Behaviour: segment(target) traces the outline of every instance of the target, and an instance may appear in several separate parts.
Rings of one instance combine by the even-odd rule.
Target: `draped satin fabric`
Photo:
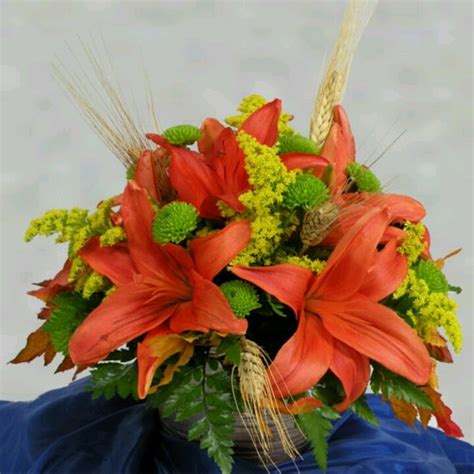
[[[171,438],[160,433],[159,419],[154,412],[147,410],[144,403],[115,399],[108,401],[101,398],[94,400],[84,389],[89,380],[85,378],[60,389],[47,392],[32,402],[0,402],[0,470],[2,474],[38,473],[53,474],[129,474],[218,474],[219,470],[215,464],[197,444]],[[414,429],[395,419],[389,407],[378,397],[369,394],[368,401],[380,421],[381,428],[374,427],[364,422],[350,412],[346,412],[334,425],[329,438],[329,464],[327,473],[364,473],[385,474],[389,473],[446,474],[454,473],[471,474],[474,470],[474,448],[465,442],[447,437],[437,429],[424,429],[418,425]],[[312,454],[308,451],[297,464],[300,473],[322,473],[316,466]],[[266,472],[257,466],[236,460],[232,474],[254,474]],[[291,461],[277,466],[281,473],[294,473],[299,472]],[[277,473],[278,469],[272,468],[271,473]]]

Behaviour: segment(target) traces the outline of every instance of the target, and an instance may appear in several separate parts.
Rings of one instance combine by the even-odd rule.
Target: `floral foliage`
[[[453,362],[449,347],[460,352],[463,335],[455,313],[456,303],[447,293],[461,291],[448,283],[439,263],[431,258],[428,232],[422,220],[426,212],[421,203],[407,196],[385,193],[373,170],[355,161],[355,145],[345,110],[336,105],[331,131],[322,149],[287,125],[294,116],[282,110],[279,98],[269,102],[255,94],[242,100],[237,115],[226,118],[227,127],[214,118],[206,118],[200,127],[180,124],[160,134],[149,134],[150,146],[128,170],[123,193],[100,202],[93,214],[80,208],[51,210],[32,222],[26,233],[27,242],[38,236],[56,236],[56,242],[69,244],[66,263],[58,275],[30,293],[46,305],[39,315],[42,325],[29,336],[25,347],[12,362],[28,362],[42,355],[46,365],[60,352],[65,357],[58,370],[92,368],[90,392],[95,396],[143,399],[179,420],[194,418],[188,439],[200,441],[224,472],[231,472],[233,451],[231,438],[235,418],[250,396],[264,408],[292,414],[310,442],[320,467],[327,467],[325,437],[338,413],[350,409],[371,423],[378,423],[364,399],[368,385],[390,403],[396,415],[412,426],[418,418],[425,427],[432,415],[450,436],[462,435],[437,391],[436,362]],[[259,400],[254,378],[247,377],[251,386],[242,383],[244,367],[259,367],[245,351],[245,338],[260,346],[268,367],[259,372],[275,399]]]

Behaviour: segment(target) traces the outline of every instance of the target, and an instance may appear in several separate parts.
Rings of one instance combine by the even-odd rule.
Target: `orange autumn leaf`
[[[414,405],[412,404],[396,398],[391,398],[390,403],[395,416],[399,419],[405,422],[411,426],[414,426],[415,421],[417,417],[417,411]]]
[[[431,420],[433,411],[429,409],[418,407],[419,420],[425,429],[427,427],[430,420]]]
[[[44,353],[44,364],[45,366],[50,364],[54,358],[56,354],[56,350],[54,348],[53,344],[50,342],[49,342]]]
[[[180,367],[187,364],[191,358],[194,352],[194,340],[198,336],[185,337],[175,333],[164,327],[160,327],[148,333],[144,340],[139,344],[137,349],[138,365],[138,394],[141,399],[145,398],[150,391],[153,392],[156,388],[151,386],[155,372],[165,361],[175,354],[179,354],[179,359],[174,363],[167,367],[158,385],[159,386],[165,385],[171,381],[176,370]]]
[[[451,418],[452,410],[441,400],[441,394],[429,386],[421,387],[424,392],[429,398],[431,402],[434,406],[436,410],[427,410],[431,413],[429,417],[427,413],[423,413],[422,423],[423,423],[425,427],[432,414],[436,418],[438,426],[441,429],[449,436],[458,438],[463,436],[463,433],[461,429]],[[422,413],[420,410],[420,419]]]
[[[82,365],[80,366],[75,366],[76,368],[72,379],[75,380],[76,380],[77,376],[81,373],[86,370],[91,366],[87,365]]]
[[[439,382],[438,377],[436,371],[436,360],[433,364],[432,370],[427,385],[435,389],[439,387]]]
[[[35,331],[28,336],[26,345],[17,355],[10,363],[16,364],[20,363],[29,362],[45,353],[45,361],[50,357],[46,353],[50,344],[50,338],[49,334],[40,327]]]
[[[55,373],[57,373],[65,371],[72,369],[75,365],[71,358],[68,356],[66,356],[60,364],[56,370]]]
[[[428,342],[424,343],[430,354],[435,360],[446,363],[452,363],[453,359],[449,349],[447,346],[447,340],[442,336],[435,330],[430,336]]]
[[[194,347],[192,344],[188,344],[182,348],[179,359],[173,364],[168,365],[165,370],[161,379],[157,386],[157,387],[165,385],[171,382],[172,378],[173,378],[174,374],[178,368],[187,364],[191,358],[194,352]]]

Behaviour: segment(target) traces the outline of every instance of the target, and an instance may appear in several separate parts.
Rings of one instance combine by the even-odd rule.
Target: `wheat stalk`
[[[260,346],[247,338],[241,337],[241,361],[238,367],[239,383],[239,388],[243,403],[244,409],[243,413],[239,411],[240,416],[245,427],[249,434],[258,456],[263,465],[274,464],[271,458],[271,439],[274,434],[268,424],[273,423],[276,435],[280,441],[283,449],[290,459],[294,460],[300,455],[289,434],[279,409],[276,397],[273,391],[271,381],[267,372],[267,367],[270,361],[268,357]],[[238,410],[240,405],[236,404]]]
[[[310,137],[320,149],[323,146],[332,124],[334,106],[341,103],[354,53],[363,31],[375,7],[375,2],[366,0],[350,0],[344,16],[342,24],[335,46],[328,62],[324,76],[318,91],[310,122]]]
[[[133,113],[123,94],[119,84],[114,75],[113,67],[110,58],[104,58],[104,53],[99,54],[98,48],[88,45],[79,39],[82,57],[68,45],[70,61],[57,57],[53,64],[53,74],[82,113],[89,125],[116,156],[127,167],[135,162],[144,150],[150,146],[144,134],[153,130],[160,130],[154,106],[148,77],[145,73],[145,86],[147,103],[150,115],[149,126],[145,128],[137,113]],[[107,56],[107,50],[102,39],[102,48]]]

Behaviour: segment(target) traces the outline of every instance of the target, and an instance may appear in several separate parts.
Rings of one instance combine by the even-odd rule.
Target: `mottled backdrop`
[[[70,374],[53,375],[54,367],[43,368],[41,361],[19,366],[5,365],[23,345],[25,337],[37,324],[35,316],[40,304],[24,294],[32,284],[54,274],[64,260],[66,250],[43,238],[26,245],[22,236],[30,220],[48,209],[58,207],[93,207],[99,199],[118,193],[124,184],[124,168],[86,125],[51,76],[50,64],[56,54],[68,59],[67,41],[78,47],[77,35],[96,41],[103,35],[124,89],[133,94],[139,104],[143,97],[143,64],[148,70],[162,127],[185,122],[198,124],[201,119],[209,115],[221,118],[233,112],[241,97],[257,91],[268,98],[281,97],[285,109],[295,114],[295,128],[306,133],[316,85],[322,73],[322,63],[335,39],[345,4],[333,1],[240,2],[84,1],[39,2],[15,0],[1,3],[2,34],[1,43],[2,157],[1,366],[1,399],[29,399],[48,389],[69,383]],[[440,366],[440,380],[446,402],[454,408],[455,419],[472,441],[472,177],[472,2],[381,1],[357,51],[344,102],[356,136],[359,161],[379,155],[402,130],[408,131],[377,165],[376,172],[392,191],[409,194],[423,201],[427,207],[433,255],[442,256],[455,248],[464,247],[461,255],[449,261],[446,271],[451,283],[465,287],[459,298],[459,316],[465,331],[465,349],[452,366]]]

